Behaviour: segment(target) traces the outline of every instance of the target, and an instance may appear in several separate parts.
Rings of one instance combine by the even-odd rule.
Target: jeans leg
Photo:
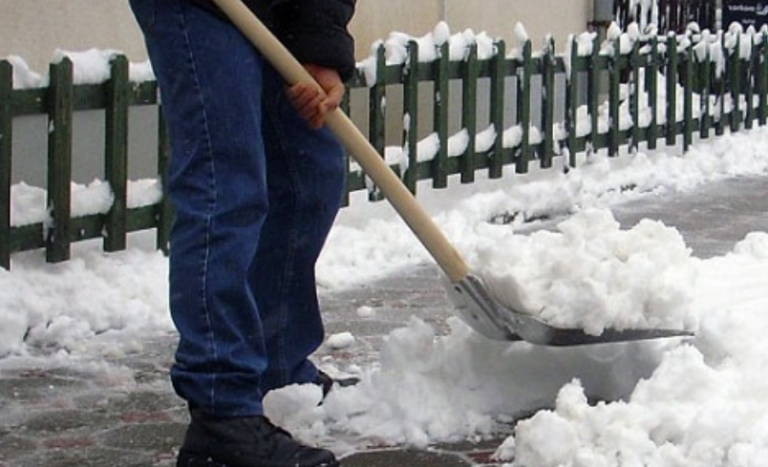
[[[131,0],[131,5],[144,33],[154,70],[160,86],[164,114],[168,124],[172,151],[168,180],[170,196],[175,209],[175,218],[170,238],[170,310],[181,338],[171,376],[176,392],[192,406],[220,416],[244,416],[262,413],[260,385],[260,375],[267,367],[266,346],[256,302],[248,282],[248,272],[256,252],[261,230],[269,209],[266,185],[267,170],[262,135],[262,59],[244,37],[230,24],[185,0]]]
[[[285,97],[282,82],[271,68],[265,67],[264,137],[266,148],[269,195],[269,212],[263,227],[261,239],[250,275],[250,281],[261,311],[269,364],[262,378],[261,388],[263,392],[292,383],[310,382],[317,376],[317,369],[307,358],[323,343],[324,331],[316,294],[315,263],[341,204],[344,185],[345,170],[342,149],[335,137],[327,129],[313,130],[298,116]]]

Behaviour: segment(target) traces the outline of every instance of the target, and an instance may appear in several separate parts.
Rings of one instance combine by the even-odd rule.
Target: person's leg
[[[172,152],[168,186],[176,212],[170,243],[170,307],[180,338],[171,378],[177,393],[189,402],[191,420],[177,459],[178,467],[336,467],[340,465],[331,451],[303,445],[262,415],[261,375],[267,367],[267,353],[256,301],[247,279],[268,210],[265,156],[261,133],[263,60],[233,26],[186,0],[131,0],[131,5],[142,28],[161,91],[162,103],[171,138]]]
[[[345,169],[342,149],[337,140],[327,129],[313,130],[297,114],[285,96],[282,81],[271,67],[265,65],[264,78],[265,104],[263,129],[266,153],[270,207],[250,276],[251,283],[261,312],[269,365],[262,378],[261,388],[265,392],[288,384],[313,382],[317,376],[317,369],[308,358],[323,342],[324,332],[316,293],[315,263],[341,204],[344,187]]]
[[[261,130],[262,60],[250,44],[231,24],[185,0],[132,0],[131,4],[144,31],[151,59],[160,87],[163,108],[171,139],[172,154],[167,186],[176,212],[170,239],[170,309],[180,336],[172,378],[175,389],[193,407],[218,416],[248,416],[262,413],[259,375],[268,367],[261,325],[255,300],[247,283],[248,270],[254,257],[262,225],[267,213],[266,172]]]

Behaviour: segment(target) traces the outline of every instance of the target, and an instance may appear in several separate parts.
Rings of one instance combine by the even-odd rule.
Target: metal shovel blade
[[[456,306],[456,312],[459,317],[479,333],[490,339],[504,341],[525,341],[533,344],[551,346],[575,346],[614,343],[672,337],[691,337],[692,333],[680,330],[658,329],[629,329],[623,330],[607,329],[600,335],[587,334],[584,330],[575,328],[561,328],[550,325],[534,316],[511,309],[501,304],[488,291],[479,277],[468,273],[461,281],[451,283],[447,289]]]

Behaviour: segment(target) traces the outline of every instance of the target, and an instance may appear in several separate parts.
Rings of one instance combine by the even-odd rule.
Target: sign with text
[[[722,20],[723,28],[727,29],[733,22],[739,23],[745,28],[753,25],[757,30],[764,25],[768,24],[768,1],[764,0],[723,0],[722,11]]]

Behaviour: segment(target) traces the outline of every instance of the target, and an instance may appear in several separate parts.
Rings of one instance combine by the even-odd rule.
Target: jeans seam
[[[205,315],[205,320],[208,331],[209,346],[214,362],[219,361],[214,328],[212,324],[207,292],[208,286],[208,273],[211,254],[210,241],[213,219],[213,213],[216,209],[217,192],[215,172],[215,162],[213,154],[213,147],[205,99],[200,86],[195,57],[188,32],[183,6],[179,14],[180,24],[188,54],[188,64],[191,69],[191,74],[194,78],[195,88],[202,110],[203,135],[206,142],[206,148],[210,171],[208,180],[211,195],[205,220],[206,229],[205,248],[202,259],[200,298]],[[215,412],[217,370],[211,373],[212,380],[209,394],[211,406]]]

